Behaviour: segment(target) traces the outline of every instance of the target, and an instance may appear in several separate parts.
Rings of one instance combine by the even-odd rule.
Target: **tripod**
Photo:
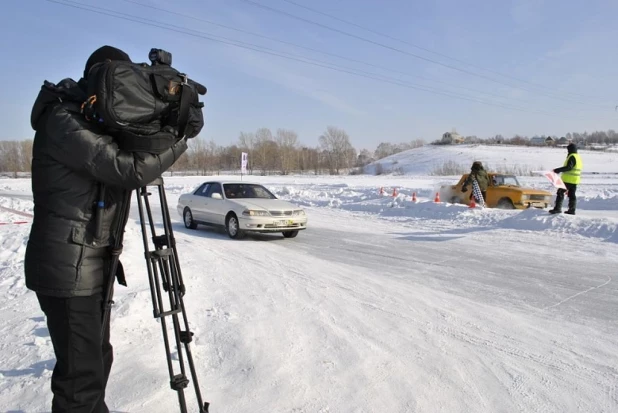
[[[202,400],[190,346],[194,333],[189,330],[183,299],[186,289],[183,281],[170,219],[168,206],[163,184],[163,178],[159,178],[136,191],[141,226],[152,300],[154,317],[160,319],[165,347],[171,387],[178,394],[180,413],[187,413],[187,405],[184,392],[189,383],[186,372],[184,349],[195,389],[199,413],[208,413],[209,403]],[[129,217],[131,191],[126,191],[120,210],[120,217],[116,229],[117,236],[112,251],[112,258],[104,302],[102,336],[104,338],[112,304],[113,288],[122,248],[124,229]],[[162,214],[163,234],[157,236],[148,196],[152,194],[147,190],[147,186],[157,186]],[[180,372],[176,373],[174,368],[166,319],[171,318]],[[154,251],[150,249],[146,234],[146,215],[149,224]],[[164,305],[164,295],[168,298],[168,310]],[[121,284],[125,281],[118,276]]]

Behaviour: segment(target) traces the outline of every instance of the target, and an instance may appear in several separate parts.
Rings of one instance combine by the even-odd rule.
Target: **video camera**
[[[169,148],[179,139],[196,137],[204,126],[202,109],[205,105],[199,101],[199,96],[207,93],[206,87],[191,79],[185,74],[172,67],[172,54],[161,49],[152,48],[149,54],[151,64],[120,61],[108,61],[94,65],[88,74],[87,91],[89,98],[82,106],[82,112],[87,120],[97,123],[108,133],[116,138],[119,147],[126,150],[159,153]]]
[[[172,54],[168,52],[161,49],[152,48],[149,54],[149,59],[152,63],[152,65],[161,64],[171,66],[172,62]]]
[[[159,65],[163,65],[172,66],[172,54],[162,49],[152,48],[149,54],[149,58],[152,66]],[[188,80],[196,89],[200,95],[206,95],[207,91],[206,87],[190,79]]]

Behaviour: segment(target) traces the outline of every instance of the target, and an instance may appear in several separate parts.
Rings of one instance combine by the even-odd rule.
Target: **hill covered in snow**
[[[562,165],[568,152],[565,148],[543,147],[527,147],[500,145],[489,145],[471,144],[469,145],[427,145],[399,153],[379,160],[368,165],[364,169],[364,173],[372,175],[378,174],[381,168],[383,174],[422,175],[455,175],[468,171],[473,161],[480,160],[488,170],[526,175],[533,171],[553,169]],[[618,173],[618,153],[586,150],[580,150],[584,165],[584,173]]]

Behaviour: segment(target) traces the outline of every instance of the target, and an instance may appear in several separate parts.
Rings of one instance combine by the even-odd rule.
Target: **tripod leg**
[[[181,412],[186,412],[186,402],[183,390],[188,386],[189,381],[186,375],[184,350],[190,369],[200,413],[208,413],[209,403],[203,403],[198,383],[197,376],[190,347],[193,334],[189,328],[183,300],[185,290],[180,271],[167,203],[163,186],[163,180],[159,178],[148,186],[157,186],[161,205],[164,235],[157,235],[151,208],[147,197],[151,194],[144,188],[140,189],[138,202],[152,298],[153,302],[154,317],[161,320],[171,386],[178,394]],[[175,374],[166,321],[166,317],[171,317],[176,345],[180,374]],[[146,234],[145,214],[147,215],[151,232],[151,236],[155,249],[150,252]],[[161,286],[167,294],[169,310],[165,309]],[[184,330],[182,330],[179,314],[183,314]],[[145,210],[142,204],[142,197]]]
[[[173,233],[166,195],[164,189],[162,182],[159,187],[160,203],[166,206],[163,210],[163,216],[164,226],[167,237],[168,246],[172,249],[173,253],[172,268],[172,273],[177,281],[178,288],[180,293],[178,297],[185,328],[181,333],[180,339],[184,345],[192,377],[196,387],[196,393],[198,400],[198,404],[203,407],[204,412],[208,412],[208,403],[204,404],[198,387],[197,386],[198,380],[190,344],[193,334],[189,329],[189,324],[186,311],[184,305],[183,297],[186,291],[181,272],[176,246],[175,239]]]

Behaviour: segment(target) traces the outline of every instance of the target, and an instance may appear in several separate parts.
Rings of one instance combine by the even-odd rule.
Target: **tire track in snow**
[[[608,275],[608,277],[607,281],[597,286],[594,286],[587,289],[583,291],[577,293],[555,304],[542,308],[543,311],[552,308],[554,308],[567,302],[574,298],[587,293],[594,290],[601,288],[609,284],[612,280],[612,279],[611,275]]]

